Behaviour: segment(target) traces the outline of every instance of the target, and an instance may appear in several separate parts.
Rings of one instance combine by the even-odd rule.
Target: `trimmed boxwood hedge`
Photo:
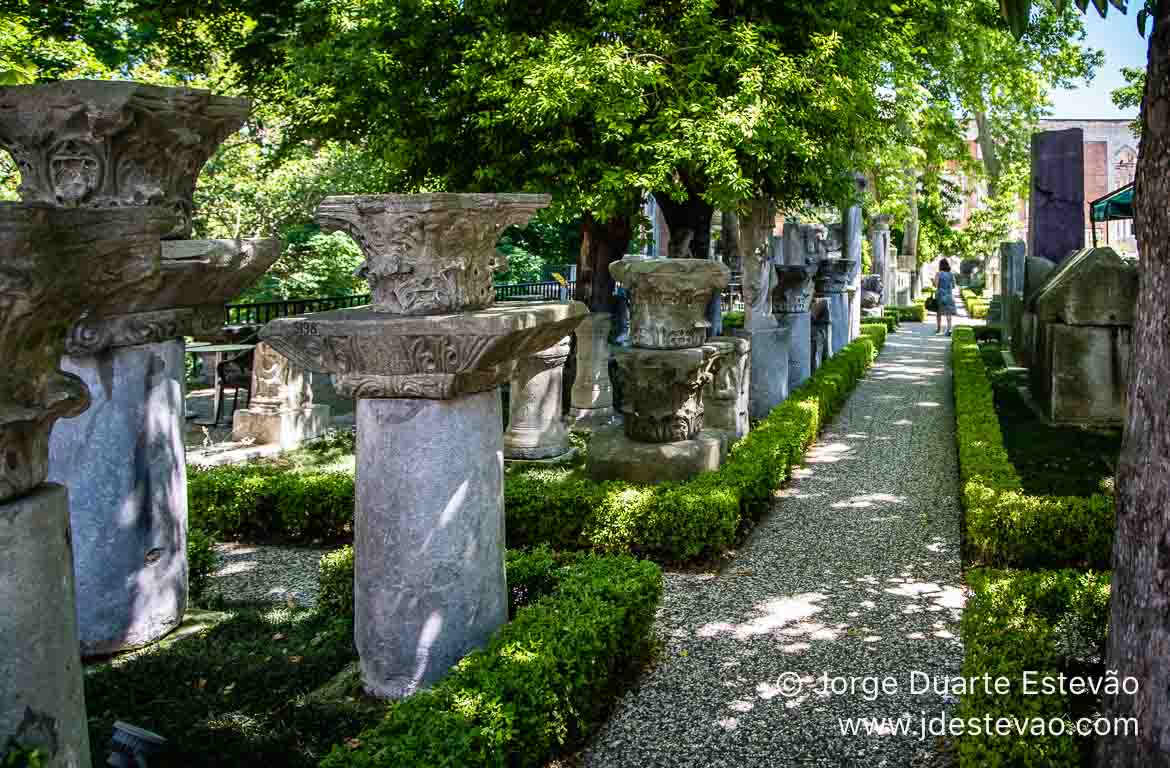
[[[685,482],[647,486],[615,481],[600,483],[588,479],[580,466],[554,469],[508,468],[504,486],[507,543],[510,548],[547,544],[557,549],[589,549],[604,552],[628,552],[665,561],[681,561],[720,554],[731,545],[742,526],[759,515],[812,442],[824,420],[837,411],[885,341],[886,327],[870,323],[862,327],[862,336],[844,347],[732,448],[725,465]],[[279,536],[292,539],[338,539],[352,534],[353,476],[347,473],[294,473],[260,465],[245,465],[192,471],[189,478],[189,505],[192,524],[220,538],[253,538]]]
[[[861,317],[861,326],[872,325],[881,325],[885,327],[888,333],[895,333],[898,326],[898,321],[895,315],[885,314],[881,317]]]
[[[906,306],[897,306],[892,309],[896,311],[900,321],[919,322],[924,322],[926,318],[926,312],[924,302],[919,302],[914,304]]]
[[[1045,721],[1044,734],[1007,735],[965,733],[958,741],[959,764],[975,766],[1045,766],[1049,768],[1075,768],[1086,764],[1093,739],[1070,734],[1052,734],[1047,722],[1057,718],[1070,724],[1083,717],[1092,717],[1099,702],[1096,696],[1075,697],[1057,693],[1025,693],[1024,672],[1032,673],[1036,680],[1061,674],[1079,677],[1101,676],[1108,608],[1109,574],[1077,571],[1013,571],[973,568],[966,573],[969,592],[961,622],[965,656],[961,674],[965,678],[1009,679],[1011,691],[1000,696],[980,685],[962,695],[956,716],[964,721],[1013,718],[1019,723]]]
[[[486,648],[470,653],[434,686],[390,705],[381,721],[332,751],[321,763],[322,768],[370,768],[385,766],[543,766],[552,757],[581,742],[604,717],[629,669],[650,656],[653,640],[652,627],[664,580],[657,565],[627,556],[600,556],[583,553],[552,553],[546,549],[528,553],[508,552],[508,582],[516,609],[513,617],[492,637]],[[329,584],[342,584],[347,562],[352,606],[352,556],[339,555],[321,564]],[[348,598],[331,593],[325,598],[335,605]]]
[[[1099,494],[1087,498],[1071,496],[1037,496],[1024,493],[1018,476],[1006,453],[994,404],[994,394],[971,327],[954,329],[952,355],[957,439],[968,554],[985,565],[1048,568],[1072,565],[1104,569],[1110,566],[1115,513],[1112,498]]]

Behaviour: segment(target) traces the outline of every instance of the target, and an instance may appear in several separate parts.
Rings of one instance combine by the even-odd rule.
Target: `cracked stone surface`
[[[931,324],[906,324],[888,340],[875,365],[807,455],[804,463],[736,555],[717,574],[670,572],[655,629],[663,648],[652,669],[644,672],[582,755],[584,765],[599,768],[821,766],[947,765],[932,736],[919,742],[920,717],[953,713],[954,698],[936,693],[912,694],[911,672],[940,677],[959,675],[962,656],[958,625],[962,605],[958,481],[948,337],[935,334]],[[821,675],[832,677],[894,676],[898,692],[869,696],[862,690],[822,695]],[[842,735],[838,718],[898,718],[908,714],[911,735]]]

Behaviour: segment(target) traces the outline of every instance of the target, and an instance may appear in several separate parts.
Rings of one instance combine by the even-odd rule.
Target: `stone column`
[[[1031,143],[1031,192],[1029,209],[1028,254],[1058,264],[1070,254],[1085,247],[1084,141],[1082,128],[1033,133]]]
[[[248,408],[234,411],[232,440],[240,441],[250,438],[257,444],[276,444],[283,450],[289,450],[325,433],[331,424],[331,410],[328,405],[314,404],[311,383],[311,374],[294,366],[283,356],[263,342],[256,346],[253,361],[252,386]]]
[[[510,384],[509,426],[504,435],[504,455],[506,459],[531,460],[555,459],[566,456],[571,450],[569,436],[561,417],[563,368],[570,351],[570,337],[565,337],[556,344],[531,356],[517,360]]]
[[[892,216],[884,215],[877,215],[871,219],[870,236],[872,262],[871,267],[872,273],[877,275],[881,278],[882,292],[880,306],[894,305],[894,293],[896,279],[893,265],[889,263],[889,256],[891,245],[890,224]]]
[[[101,311],[158,282],[161,234],[175,225],[170,213],[157,207],[110,211],[58,210],[39,205],[0,203],[0,294],[7,298],[0,306],[0,446],[0,570],[0,752],[14,746],[40,751],[45,768],[89,768],[91,763],[80,656],[70,528],[69,493],[64,486],[47,482],[49,433],[57,419],[79,415],[90,403],[84,382],[59,368],[67,328],[85,313]]]
[[[151,642],[180,623],[186,600],[186,486],[183,438],[183,337],[222,323],[222,305],[264,272],[279,254],[279,241],[190,241],[193,190],[199,170],[221,142],[241,126],[250,109],[249,102],[190,89],[155,87],[131,82],[69,81],[31,86],[13,86],[0,91],[0,143],[14,155],[22,170],[21,198],[57,206],[105,209],[159,204],[173,212],[174,224],[163,246],[159,283],[87,316],[70,331],[63,367],[88,383],[95,403],[84,415],[64,421],[54,430],[50,447],[50,479],[70,487],[83,655],[100,655]]]
[[[302,369],[332,374],[339,396],[357,399],[357,458],[355,528],[355,637],[365,689],[378,697],[403,698],[439,680],[463,655],[484,644],[507,618],[507,590],[504,573],[503,462],[504,441],[497,388],[511,377],[514,362],[559,344],[588,314],[579,301],[494,305],[491,272],[496,265],[495,243],[505,227],[524,223],[550,200],[548,196],[433,194],[326,198],[317,213],[324,230],[348,230],[362,247],[373,300],[372,306],[275,320],[263,329],[260,337]]]
[[[818,266],[815,278],[815,295],[819,298],[824,297],[827,301],[828,320],[832,328],[828,354],[833,356],[848,343],[848,332],[850,320],[847,294],[848,278],[853,265],[845,259],[823,259]]]
[[[1000,243],[1000,264],[1002,295],[1000,324],[1004,342],[1010,344],[1017,332],[1016,327],[1023,309],[1025,267],[1026,263],[1026,247],[1022,241]]]
[[[714,337],[708,341],[713,345],[723,345],[721,354],[712,371],[712,377],[704,389],[703,399],[705,406],[704,424],[707,428],[729,432],[730,442],[747,434],[750,429],[749,407],[750,361],[750,343],[746,339],[731,337]]]
[[[777,267],[778,285],[773,294],[773,313],[791,329],[789,363],[788,392],[794,390],[810,377],[812,372],[811,327],[810,307],[814,288],[814,279],[817,269],[816,264],[809,263],[802,265],[785,265]]]
[[[613,403],[613,392],[609,374],[609,359],[610,353],[608,341],[611,324],[611,314],[593,312],[578,325],[576,331],[576,373],[571,392],[571,406],[569,416],[569,424],[574,431],[589,432],[612,423],[616,418]]]
[[[830,310],[830,299],[823,297],[817,297],[812,301],[810,314],[811,322],[811,370],[814,374],[832,354],[831,350],[834,330]]]
[[[860,201],[866,190],[867,183],[863,175],[855,174],[854,178],[858,196],[856,200],[842,209],[842,232],[843,236],[842,257],[851,263],[847,286],[849,323],[849,341],[860,336],[861,306],[861,294],[862,242],[864,236],[863,213]]]

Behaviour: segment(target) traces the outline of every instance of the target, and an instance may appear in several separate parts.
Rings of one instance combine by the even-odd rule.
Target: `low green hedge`
[[[529,553],[508,553],[508,580],[514,597],[520,590],[528,600],[492,638],[486,648],[470,653],[434,686],[389,706],[385,718],[343,746],[339,745],[321,762],[322,768],[372,768],[384,766],[543,766],[553,757],[578,744],[601,722],[631,667],[650,656],[653,641],[652,626],[663,583],[659,566],[627,556],[599,556],[581,553],[555,555],[546,550]]]
[[[745,318],[745,313],[741,311],[731,311],[723,314],[722,321],[724,328],[724,333],[731,329],[743,329]]]
[[[961,327],[954,329],[952,353],[957,440],[968,553],[983,564],[1041,568],[1075,565],[1101,569],[1109,567],[1115,518],[1113,499],[1099,494],[1087,498],[1071,496],[1034,496],[1022,492],[1019,476],[1011,464],[1004,446],[992,389],[971,328]]]
[[[898,321],[896,316],[886,314],[881,317],[861,317],[861,326],[872,325],[879,325],[884,326],[889,333],[895,333],[898,326]]]
[[[1011,689],[1003,695],[980,684],[960,697],[957,717],[966,722],[1013,718],[1018,724],[1044,720],[1044,734],[965,734],[958,739],[959,764],[974,766],[1044,766],[1048,768],[1078,768],[1087,762],[1093,738],[1053,733],[1049,722],[1056,718],[1070,725],[1081,718],[1092,716],[1099,702],[1096,697],[1031,691],[1025,692],[1025,672],[1033,681],[1062,674],[1079,677],[1100,677],[1108,613],[1108,574],[1076,571],[1009,571],[974,568],[966,573],[969,592],[961,622],[965,656],[961,674],[965,678],[1009,679]]]
[[[893,308],[897,313],[900,321],[919,322],[925,321],[926,317],[926,312],[924,303],[917,303],[907,306],[898,306]]]
[[[507,543],[510,548],[547,544],[557,549],[588,549],[604,552],[626,552],[670,562],[715,555],[729,548],[746,522],[758,516],[816,436],[820,424],[840,407],[885,340],[886,327],[866,324],[860,337],[835,354],[807,381],[732,448],[727,462],[716,471],[702,474],[686,482],[646,486],[616,481],[597,483],[587,478],[581,466],[550,469],[508,468],[504,485]],[[292,473],[260,464],[191,471],[188,489],[192,523],[220,538],[256,538],[278,536],[291,539],[336,539],[352,534],[353,477],[347,473]]]
[[[214,548],[214,541],[212,537],[197,527],[189,527],[187,534],[188,592],[189,601],[195,604],[200,603],[210,585],[210,581],[219,564],[219,558]]]

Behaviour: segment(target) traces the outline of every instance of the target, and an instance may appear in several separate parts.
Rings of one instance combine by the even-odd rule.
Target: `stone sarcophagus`
[[[1031,376],[1034,396],[1051,422],[1106,427],[1120,427],[1124,420],[1131,338],[1138,292],[1138,268],[1136,260],[1123,259],[1109,247],[1082,250],[1066,259],[1050,275],[1042,287],[1028,301],[1033,322]]]

